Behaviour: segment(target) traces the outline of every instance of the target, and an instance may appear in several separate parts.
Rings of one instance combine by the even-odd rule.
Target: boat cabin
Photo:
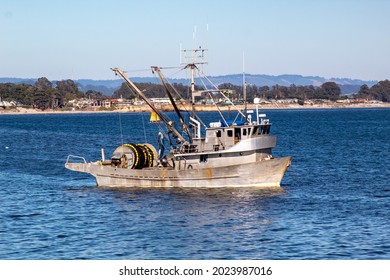
[[[269,134],[271,125],[268,120],[263,119],[260,124],[254,123],[246,123],[238,125],[236,123],[232,123],[231,126],[225,126],[220,122],[210,123],[210,127],[206,129],[206,133],[205,138],[193,138],[193,144],[186,146],[184,152],[187,153],[194,153],[208,151],[214,151],[225,150],[233,146],[243,140],[251,138],[261,137]]]

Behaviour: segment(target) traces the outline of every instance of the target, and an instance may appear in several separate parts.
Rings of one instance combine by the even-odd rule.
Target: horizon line
[[[246,76],[268,76],[272,77],[289,76],[297,76],[305,78],[309,77],[320,78],[327,80],[334,80],[343,79],[355,81],[359,81],[376,82],[384,80],[389,80],[390,78],[382,79],[363,79],[359,78],[341,77],[330,77],[330,78],[322,76],[316,75],[289,74],[285,73],[286,74],[276,74],[278,75],[270,74],[259,74],[245,73]],[[50,79],[45,76],[40,76],[38,77],[28,77],[30,78],[22,77],[0,77],[0,79],[8,79],[31,80],[36,80],[40,78],[46,78],[50,81],[75,80],[73,81],[81,80],[104,81],[114,81],[119,79],[117,78],[110,79],[108,78],[70,78],[54,79]],[[242,76],[242,73],[231,73],[233,74],[210,75],[207,77],[215,77],[236,76]],[[129,78],[153,78],[156,76],[132,76]],[[184,78],[169,78],[172,80],[176,80],[187,79],[183,77]]]

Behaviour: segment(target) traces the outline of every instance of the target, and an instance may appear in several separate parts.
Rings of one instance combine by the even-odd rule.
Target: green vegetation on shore
[[[55,87],[47,78],[43,77],[37,80],[33,85],[26,84],[4,83],[0,83],[0,101],[11,101],[18,106],[22,106],[41,110],[66,108],[71,106],[70,100],[86,98],[100,102],[110,98],[121,98],[132,99],[136,97],[134,93],[124,83],[109,97],[98,91],[90,90],[86,92],[80,91],[78,86],[74,81],[69,79],[55,82]],[[297,85],[283,86],[275,85],[271,87],[266,86],[246,85],[247,100],[259,97],[265,100],[297,99],[301,105],[308,99],[323,99],[333,101],[345,98],[341,94],[340,86],[333,82],[325,82],[320,87],[308,86],[295,86]],[[359,99],[372,100],[376,100],[384,102],[390,102],[390,80],[385,80],[377,83],[370,88],[365,84],[361,86],[359,92],[352,97]],[[146,83],[136,83],[139,88],[149,97],[165,97],[165,92],[163,86],[158,84]],[[230,83],[219,84],[220,89],[226,90],[226,92],[232,100],[243,100],[243,89],[242,85],[234,85]],[[183,99],[189,99],[189,87],[182,84],[172,84]]]

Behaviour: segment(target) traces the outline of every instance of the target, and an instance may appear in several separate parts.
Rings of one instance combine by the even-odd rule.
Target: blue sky
[[[245,0],[237,1],[223,0],[194,1],[110,0],[0,0],[0,77],[38,78],[43,76],[51,79],[115,79],[109,67],[119,67],[129,70],[149,69],[150,65],[167,66],[178,66],[180,45],[184,48],[203,47],[208,48],[206,72],[211,75],[242,73],[243,51],[245,54],[245,72],[253,74],[297,74],[330,77],[343,77],[368,80],[390,79],[390,1],[382,0],[316,0],[285,0]],[[152,76],[150,71],[134,71],[130,76]],[[196,25],[196,43],[192,36]]]

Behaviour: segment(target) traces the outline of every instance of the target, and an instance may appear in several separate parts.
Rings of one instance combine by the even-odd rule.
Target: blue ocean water
[[[148,124],[149,115],[145,113],[112,114],[26,115],[0,115],[0,259],[390,259],[390,174],[388,161],[390,154],[390,109],[327,109],[323,110],[271,110],[265,111],[273,124],[271,132],[278,135],[278,146],[274,150],[274,156],[293,155],[293,161],[283,180],[281,189],[199,189],[189,190],[177,188],[168,189],[118,189],[96,188],[93,177],[64,169],[67,154],[84,155],[89,160],[99,160],[103,146],[108,156],[122,142],[133,143],[156,142],[157,126]],[[202,113],[208,121],[215,120],[215,113]]]

